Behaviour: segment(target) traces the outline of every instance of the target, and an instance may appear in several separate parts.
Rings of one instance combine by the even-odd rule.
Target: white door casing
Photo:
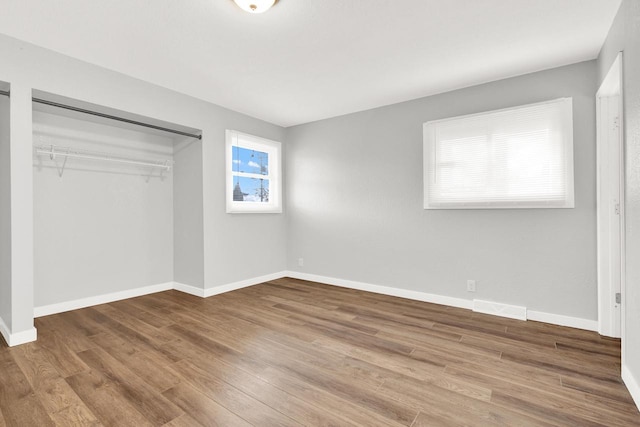
[[[613,337],[623,337],[624,286],[624,165],[624,143],[622,121],[622,94],[621,87],[622,53],[620,53],[608,73],[596,95],[597,127],[597,212],[598,260],[598,328],[601,335]]]

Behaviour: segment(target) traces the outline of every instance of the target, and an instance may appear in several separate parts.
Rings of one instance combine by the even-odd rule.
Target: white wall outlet
[[[301,267],[304,265],[304,259],[302,258],[298,258],[298,266],[302,266]]]
[[[474,280],[467,280],[467,291],[470,292],[476,292],[476,281]]]

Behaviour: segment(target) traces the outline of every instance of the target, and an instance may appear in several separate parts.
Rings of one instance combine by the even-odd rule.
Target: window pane
[[[233,179],[234,186],[233,193],[233,201],[240,202],[248,202],[269,203],[269,179],[262,179],[234,176]]]
[[[243,172],[264,175],[268,175],[269,158],[268,153],[260,151],[245,148],[234,145],[232,148],[232,158],[233,166],[232,170],[235,172]]]

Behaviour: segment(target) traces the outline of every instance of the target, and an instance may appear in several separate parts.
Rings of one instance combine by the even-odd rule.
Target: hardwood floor
[[[640,415],[620,378],[620,341],[600,338],[596,333],[538,323],[498,318],[464,310],[290,279],[278,280],[206,299],[170,291],[36,319],[39,341],[10,349],[0,343],[0,426],[98,425],[113,426],[357,426],[471,426],[494,425],[521,426],[640,426]]]

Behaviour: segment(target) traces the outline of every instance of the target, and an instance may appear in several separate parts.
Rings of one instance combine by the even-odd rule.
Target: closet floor
[[[12,348],[0,343],[0,426],[94,425],[117,426],[262,426],[281,425],[386,426],[483,425],[540,426],[640,425],[640,415],[620,378],[620,341],[601,338],[597,333],[539,323],[499,318],[464,310],[285,278],[205,299],[170,291],[36,319],[39,341]]]

